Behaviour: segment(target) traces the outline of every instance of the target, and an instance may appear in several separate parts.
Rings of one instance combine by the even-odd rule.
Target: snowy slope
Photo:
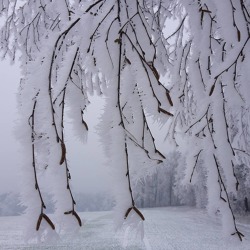
[[[219,220],[212,219],[207,216],[204,211],[196,209],[184,207],[170,207],[164,208],[144,209],[143,212],[146,218],[145,225],[145,237],[143,241],[136,239],[130,241],[124,240],[124,232],[115,233],[113,227],[112,212],[88,212],[80,214],[84,221],[84,225],[79,232],[74,238],[65,236],[61,240],[55,244],[29,245],[25,244],[21,237],[23,225],[22,223],[23,219],[22,216],[14,217],[0,217],[0,249],[3,250],[7,249],[11,250],[22,249],[60,249],[64,250],[68,249],[73,250],[79,249],[90,250],[97,250],[126,249],[137,250],[141,249],[150,250],[222,250],[250,250],[250,224],[243,221],[238,226],[245,235],[243,244],[233,239],[233,237],[229,239],[224,237],[221,231],[221,225]]]

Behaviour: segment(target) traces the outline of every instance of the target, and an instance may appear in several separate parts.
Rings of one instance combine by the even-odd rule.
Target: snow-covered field
[[[145,236],[143,241],[135,239],[129,242],[124,239],[124,232],[115,233],[113,227],[112,212],[91,212],[81,213],[81,216],[84,221],[84,225],[79,232],[74,238],[65,236],[60,241],[55,244],[50,244],[28,245],[22,240],[23,216],[11,217],[0,217],[0,249],[3,250],[7,249],[11,250],[22,249],[51,249],[74,250],[78,249],[85,250],[109,250],[113,249],[117,250],[122,249],[137,250],[141,249],[150,250],[243,250],[250,250],[250,224],[243,220],[239,223],[239,227],[245,235],[243,243],[236,241],[233,237],[229,238],[224,237],[221,231],[221,224],[218,220],[209,218],[204,211],[186,207],[170,207],[166,208],[160,208],[146,209],[142,210],[146,218],[144,223],[145,231]]]

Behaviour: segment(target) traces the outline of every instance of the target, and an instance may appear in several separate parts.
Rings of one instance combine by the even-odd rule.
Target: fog
[[[9,61],[4,61],[0,63],[1,86],[0,93],[0,161],[0,193],[11,192],[18,192],[21,188],[22,182],[19,177],[20,173],[20,157],[19,150],[21,146],[15,137],[14,132],[18,120],[18,116],[16,96],[18,89],[20,74],[20,70],[18,65],[10,65]],[[100,114],[104,104],[104,100],[93,96],[90,100],[91,103],[85,115],[85,118],[89,125],[88,142],[85,144],[81,143],[71,132],[66,133],[67,138],[69,163],[72,179],[72,189],[78,192],[96,192],[108,190],[108,175],[108,169],[104,164],[105,158],[95,127],[98,123]],[[67,123],[69,129],[71,128],[69,120]]]

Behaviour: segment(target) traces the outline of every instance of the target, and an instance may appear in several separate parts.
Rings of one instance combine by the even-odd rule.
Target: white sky
[[[14,191],[18,186],[18,150],[18,146],[13,134],[14,126],[14,122],[17,116],[16,103],[16,96],[17,88],[19,81],[19,70],[17,66],[10,66],[9,62],[0,62],[0,76],[1,81],[0,96],[0,173],[0,193],[7,191]]]
[[[19,180],[20,168],[20,156],[18,152],[20,145],[15,138],[14,133],[15,122],[18,118],[17,112],[17,107],[16,94],[18,89],[20,74],[19,69],[17,65],[10,65],[9,61],[0,62],[1,89],[0,87],[0,193],[20,190],[21,186],[21,181]],[[68,144],[68,155],[72,179],[73,189],[77,191],[90,192],[94,192],[106,190],[109,182],[108,179],[108,170],[104,165],[105,157],[101,146],[99,142],[99,138],[94,128],[98,122],[98,118],[104,102],[94,97],[89,107],[89,111],[85,116],[89,121],[89,129],[88,142],[85,146],[70,134],[69,133],[67,138]]]

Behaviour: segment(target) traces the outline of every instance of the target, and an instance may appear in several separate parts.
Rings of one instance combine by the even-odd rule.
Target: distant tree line
[[[143,208],[148,207],[175,206],[185,205],[190,206],[194,206],[200,208],[205,208],[207,204],[206,172],[202,161],[197,161],[197,170],[193,172],[192,179],[189,180],[189,184],[183,181],[181,181],[184,177],[186,165],[186,160],[179,152],[173,152],[168,154],[165,161],[160,165],[156,167],[154,173],[144,178],[134,182],[136,195],[136,202],[138,206]],[[245,164],[235,165],[235,174],[239,182],[238,190],[241,191],[236,194],[230,193],[230,197],[232,201],[232,208],[235,214],[245,215],[250,212],[250,190],[249,169]]]
[[[137,180],[133,180],[133,185],[136,202],[140,208],[144,208],[170,206],[179,206],[184,205],[191,206],[195,206],[199,208],[205,208],[207,204],[207,193],[206,180],[201,181],[206,175],[204,171],[202,162],[197,162],[197,171],[193,173],[194,185],[191,181],[189,185],[180,181],[183,178],[185,169],[185,159],[179,152],[173,152],[168,154],[166,160],[161,164],[154,168],[154,172],[144,178]],[[244,165],[237,165],[235,168],[235,173],[239,182],[239,187],[238,197],[230,193],[233,209],[236,214],[244,215],[250,213],[250,194],[249,169]],[[108,211],[112,209],[114,205],[114,199],[110,193],[102,192],[94,193],[81,193],[79,192],[75,194],[75,199],[77,203],[77,209],[79,212],[90,211]],[[11,216],[23,214],[26,207],[21,202],[19,194],[13,193],[0,194],[0,216]],[[46,194],[43,196],[47,202],[46,208],[49,213],[53,213],[55,208],[52,195]]]
[[[90,211],[107,211],[111,210],[114,205],[114,201],[111,195],[107,193],[97,193],[93,194],[93,193],[89,194],[85,193],[75,193],[75,199],[77,203],[77,208],[79,212]],[[0,194],[0,216],[14,216],[19,215],[24,213],[26,208],[21,202],[20,195],[16,193],[8,193]],[[54,213],[55,207],[52,195],[47,194],[45,193],[43,198],[47,201],[46,205],[46,209],[49,214]]]

